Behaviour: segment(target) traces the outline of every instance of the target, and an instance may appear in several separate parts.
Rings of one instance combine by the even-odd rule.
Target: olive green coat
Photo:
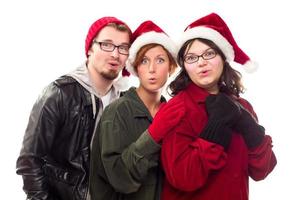
[[[147,131],[147,129],[151,122],[152,118],[149,112],[137,94],[135,88],[131,88],[120,98],[111,104],[107,106],[103,113],[96,133],[93,139],[92,143],[90,175],[90,194],[92,200],[155,200],[160,198],[163,175],[161,170],[159,161],[160,149],[160,145],[155,143]]]

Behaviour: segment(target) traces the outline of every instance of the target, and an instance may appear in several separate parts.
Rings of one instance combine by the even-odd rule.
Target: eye
[[[207,51],[202,55],[206,58],[211,58],[215,57],[216,53],[213,49],[211,49]]]
[[[101,43],[102,47],[107,48],[112,48],[114,45],[111,43],[105,42],[103,42]]]
[[[157,58],[157,63],[159,63],[160,64],[165,62],[165,59],[163,58]]]
[[[128,52],[127,51],[129,50],[129,46],[127,45],[120,45],[119,48],[120,50]]]
[[[143,65],[148,63],[148,59],[145,57],[141,60],[141,64],[143,64]]]
[[[195,62],[198,58],[198,56],[193,54],[189,54],[185,56],[184,59],[185,62]]]

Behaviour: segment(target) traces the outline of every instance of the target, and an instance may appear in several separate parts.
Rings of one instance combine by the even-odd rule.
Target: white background
[[[261,124],[265,126],[267,133],[273,137],[274,151],[278,159],[278,163],[274,171],[265,180],[258,182],[250,181],[250,200],[291,199],[290,190],[291,169],[290,154],[290,132],[291,116],[289,87],[290,83],[290,59],[291,55],[290,38],[290,6],[287,6],[288,1],[280,0],[259,1],[251,0],[242,0],[238,1],[230,0],[169,0],[165,1],[151,0],[138,1],[130,0],[98,0],[93,1],[85,0],[76,1],[72,0],[2,0],[0,4],[0,94],[0,161],[0,198],[15,200],[26,199],[22,187],[22,178],[15,174],[15,163],[20,150],[23,136],[31,108],[38,95],[45,86],[59,76],[75,68],[85,60],[84,47],[85,38],[89,27],[95,20],[106,15],[113,15],[125,21],[133,30],[144,20],[151,19],[163,28],[176,41],[186,26],[196,19],[212,12],[216,12],[224,18],[241,48],[252,58],[260,63],[260,69],[254,74],[243,74],[247,91],[244,97],[250,101],[256,110]]]

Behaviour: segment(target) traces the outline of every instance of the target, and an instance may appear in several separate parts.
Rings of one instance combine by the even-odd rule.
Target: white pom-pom
[[[121,72],[119,76],[119,77],[114,80],[113,84],[115,88],[121,91],[125,91],[129,89],[130,88],[130,84],[129,83],[130,81],[130,77],[126,76],[121,76]]]
[[[248,61],[243,65],[242,65],[244,69],[245,72],[250,73],[254,73],[256,70],[257,72],[257,70],[259,66],[257,62],[253,61]]]
[[[137,76],[137,74],[134,69],[132,65],[132,63],[133,57],[132,59],[130,55],[126,62],[126,69],[131,75],[136,76]]]

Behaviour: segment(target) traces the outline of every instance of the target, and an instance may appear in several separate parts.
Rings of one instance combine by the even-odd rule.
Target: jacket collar
[[[152,120],[152,117],[143,102],[138,95],[135,87],[131,87],[124,95],[124,99],[125,98],[131,99],[135,108],[134,110],[133,108],[133,113],[134,117],[147,117]],[[166,101],[165,97],[161,96],[161,102],[166,102]]]
[[[197,86],[197,85],[192,82],[186,87],[185,91],[186,93],[189,97],[190,97],[191,101],[195,101],[197,103],[204,103],[206,99],[207,96],[209,96],[209,94],[206,90],[202,88]]]
[[[87,106],[92,104],[93,114],[95,118],[96,114],[101,113],[99,111],[104,109],[104,107],[118,98],[119,98],[120,94],[120,90],[116,87],[114,83],[113,84],[107,95],[108,95],[106,102],[103,102],[105,98],[100,97],[92,84],[92,82],[90,78],[89,72],[87,68],[86,63],[83,63],[83,64],[71,72],[67,74],[69,76],[76,80],[88,93],[88,95],[86,95],[86,102]]]
[[[100,98],[97,91],[95,91],[95,90],[90,79],[90,77],[89,72],[87,68],[86,63],[81,64],[79,67],[68,74],[68,75],[72,77],[84,87],[88,92],[93,94],[97,97]],[[117,98],[120,96],[120,90],[119,86],[116,85],[114,80],[111,88],[109,92],[111,92],[112,99],[116,99]]]

